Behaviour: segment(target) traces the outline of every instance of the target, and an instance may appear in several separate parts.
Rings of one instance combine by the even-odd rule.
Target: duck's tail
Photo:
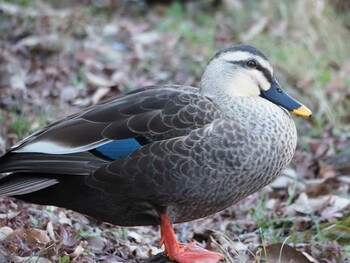
[[[88,152],[68,154],[57,154],[59,155],[40,153],[11,153],[11,152],[0,158],[0,173],[16,172],[37,173],[52,173],[59,174],[82,175],[86,175],[106,164],[108,162]]]
[[[13,196],[22,195],[38,191],[56,184],[60,182],[54,178],[38,177],[28,175],[24,174],[12,174],[7,176],[0,180],[0,197],[7,196]]]
[[[53,175],[87,175],[107,163],[105,160],[99,158],[88,152],[71,154],[59,155],[36,153],[11,153],[11,152],[0,158],[0,174],[7,173],[12,173],[9,175],[4,175],[0,180],[0,196],[8,196],[21,195],[37,191],[59,183],[59,180]]]

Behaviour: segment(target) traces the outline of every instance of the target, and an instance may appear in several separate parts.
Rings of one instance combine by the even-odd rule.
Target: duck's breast
[[[235,113],[216,121],[205,128],[192,132],[198,136],[189,136],[187,140],[191,147],[189,159],[193,181],[193,190],[189,191],[188,202],[184,204],[178,204],[170,208],[177,221],[186,221],[206,216],[221,210],[259,190],[274,180],[287,166],[294,155],[297,135],[295,125],[288,113],[274,104],[258,100],[258,107],[251,108],[245,112],[244,108],[236,106]]]

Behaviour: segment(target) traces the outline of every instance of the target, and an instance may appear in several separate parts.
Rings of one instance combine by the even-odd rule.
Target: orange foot
[[[171,251],[173,252],[168,254],[168,255],[171,260],[174,260],[180,263],[216,263],[220,260],[224,258],[222,254],[214,252],[209,251],[201,247],[200,247],[194,243],[187,244],[183,244],[179,243],[179,250],[177,251]]]
[[[173,229],[171,226],[168,216],[164,213],[160,214],[161,224],[161,238],[160,245],[165,245],[164,255],[169,257],[170,259],[178,262],[179,263],[216,263],[225,257],[221,253],[212,252],[200,247],[194,243],[186,244],[182,244],[177,242]]]

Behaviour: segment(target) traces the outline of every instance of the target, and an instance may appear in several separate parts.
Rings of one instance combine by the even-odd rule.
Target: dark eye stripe
[[[256,69],[262,72],[262,73],[269,82],[272,82],[272,76],[270,71],[266,68],[262,66],[257,62],[257,66],[254,68]],[[242,67],[246,67],[246,60],[242,61],[226,61],[229,63],[236,65],[241,65]]]
[[[272,82],[272,77],[271,73],[268,69],[263,67],[258,63],[256,67],[257,70],[261,71],[266,78],[269,82]]]

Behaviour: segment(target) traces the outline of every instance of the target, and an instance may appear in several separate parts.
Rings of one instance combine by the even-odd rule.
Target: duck
[[[183,244],[177,241],[172,225],[206,217],[222,210],[261,189],[277,178],[292,160],[297,142],[296,128],[290,113],[301,116],[310,117],[312,113],[306,106],[288,95],[275,78],[273,67],[264,53],[251,45],[241,44],[228,47],[217,52],[208,63],[201,78],[200,87],[180,85],[153,85],[126,92],[108,101],[91,107],[55,122],[35,132],[12,147],[0,160],[0,173],[6,174],[0,181],[0,196],[8,196],[36,204],[57,206],[73,210],[114,225],[129,226],[160,225],[160,245],[164,245],[164,256],[179,263],[213,263],[223,259],[223,254],[206,250],[195,243]]]

